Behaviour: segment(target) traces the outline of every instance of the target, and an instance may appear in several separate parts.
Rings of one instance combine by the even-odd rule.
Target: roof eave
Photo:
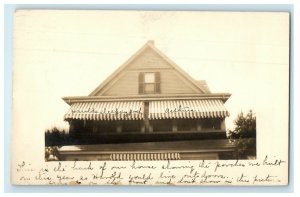
[[[167,100],[188,99],[221,99],[224,103],[230,98],[231,94],[229,93],[211,93],[209,94],[169,94],[161,95],[163,94],[142,95],[138,95],[118,96],[77,96],[63,97],[62,99],[69,105],[76,102],[81,102],[102,101],[140,101],[163,100]]]

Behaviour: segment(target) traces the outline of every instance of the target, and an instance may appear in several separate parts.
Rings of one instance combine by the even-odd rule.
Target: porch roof
[[[67,120],[73,119],[86,120],[141,120],[147,116],[150,120],[157,119],[177,119],[200,118],[223,118],[230,115],[226,109],[221,99],[200,99],[180,100],[165,100],[149,101],[149,108],[148,112],[144,113],[144,101],[108,101],[76,102],[71,104],[69,111],[65,114],[64,119]]]
[[[185,100],[155,101],[149,102],[149,119],[164,119],[185,118],[183,119],[190,118],[223,118],[230,115],[226,109],[223,103],[220,99],[203,99],[201,100]]]
[[[139,101],[129,101],[115,102],[117,101],[107,102],[100,101],[98,102],[79,102],[71,104],[71,107],[64,117],[65,120],[71,119],[92,120],[138,120],[143,119],[144,113],[143,102]]]

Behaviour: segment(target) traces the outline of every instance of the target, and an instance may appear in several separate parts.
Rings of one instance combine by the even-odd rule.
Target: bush
[[[65,132],[65,130],[59,130],[57,127],[53,127],[50,131],[49,129],[45,131],[45,146],[58,146],[69,145],[71,142],[70,138],[68,133]]]
[[[45,161],[58,161],[59,159],[59,153],[58,148],[57,146],[54,146],[50,147],[45,147]]]
[[[239,159],[246,159],[250,157],[256,156],[256,117],[252,110],[251,110],[244,116],[243,112],[240,113],[236,119],[234,123],[235,123],[235,129],[233,130],[228,130],[227,136],[236,146]]]
[[[68,133],[65,132],[65,130],[60,130],[56,127],[52,127],[54,128],[48,129],[45,132],[45,160],[48,161],[55,161],[59,160],[59,153],[58,149],[62,146],[71,144],[71,140]]]

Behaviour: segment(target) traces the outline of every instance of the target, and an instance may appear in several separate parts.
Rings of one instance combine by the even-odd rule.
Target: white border
[[[224,2],[220,0],[205,0],[200,3],[202,4],[293,4],[294,6],[294,54],[298,54],[294,56],[294,73],[291,73],[291,75],[294,79],[294,84],[290,84],[294,89],[294,111],[293,109],[295,124],[290,126],[292,130],[294,127],[294,139],[289,139],[292,141],[299,139],[299,119],[300,121],[299,112],[299,105],[297,101],[299,101],[299,92],[298,85],[300,82],[299,69],[299,34],[300,36],[299,27],[299,8],[300,10],[299,3],[295,0],[251,0],[243,1],[233,0]],[[179,0],[171,2],[167,0],[134,0],[130,1],[114,0],[107,1],[88,0],[84,1],[80,0],[74,0],[70,3],[74,4],[119,4],[117,3],[126,4],[164,4],[168,3],[177,4],[192,4],[199,3],[201,1],[191,0]],[[71,2],[61,0],[43,1],[43,2],[36,0],[28,0],[25,2],[21,0],[5,0],[1,3],[2,5],[1,11],[4,13],[4,4],[66,4]],[[297,154],[294,154],[294,166],[295,168],[293,173],[295,180],[294,190],[294,194],[289,194],[292,195],[299,194],[299,182],[298,178],[299,172],[298,168],[299,164],[299,155],[296,150],[299,150],[299,143],[294,143],[294,152]],[[4,100],[3,101],[4,93],[4,81],[5,80],[1,80],[0,84],[1,92],[1,101],[0,108],[3,109],[4,105],[3,106]],[[1,112],[0,123],[0,130],[4,132],[3,121],[5,115]],[[1,13],[1,25],[3,28],[4,17]],[[4,42],[4,31],[1,30],[2,42]],[[3,163],[1,162],[0,166],[4,175],[4,170],[9,170],[2,167]],[[4,55],[4,45],[2,43],[1,51]],[[234,194],[226,193],[226,195],[234,196],[239,194]],[[1,152],[1,157],[4,162],[3,152]],[[1,58],[2,62],[4,62],[3,57],[2,55]],[[1,183],[4,183],[2,175]],[[133,191],[135,187],[131,187]],[[137,194],[140,195],[147,195],[145,194]],[[2,79],[4,76],[2,72]],[[35,190],[39,188],[36,186]],[[249,187],[249,192],[251,189]],[[188,187],[186,190],[188,191]]]

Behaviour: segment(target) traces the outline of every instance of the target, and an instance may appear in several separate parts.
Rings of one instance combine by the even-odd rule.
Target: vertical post
[[[75,133],[75,127],[74,122],[75,121],[71,120],[69,122],[70,127],[69,125],[69,135],[72,139],[74,137]]]
[[[149,116],[149,102],[144,102],[144,132],[150,132],[150,129],[152,133],[153,129],[150,125],[149,119],[148,114]],[[143,130],[142,131],[143,133]]]
[[[202,124],[201,120],[197,120],[197,130],[199,133],[202,129]]]
[[[149,132],[152,133],[153,131],[153,127],[150,123],[148,119],[148,124]]]
[[[92,133],[95,134],[97,133],[97,122],[95,121],[93,121],[93,125],[92,126],[93,130]]]
[[[86,127],[86,119],[84,119],[84,125],[83,126],[85,130]]]
[[[226,131],[226,129],[225,118],[221,120],[221,124],[220,127],[222,131]]]
[[[121,133],[122,131],[122,126],[121,121],[117,121],[117,129],[116,127],[117,133]]]
[[[177,120],[175,119],[173,119],[172,124],[172,132],[177,132],[178,131]]]
[[[145,133],[146,125],[145,127],[145,123],[144,121],[141,125],[141,133]]]

